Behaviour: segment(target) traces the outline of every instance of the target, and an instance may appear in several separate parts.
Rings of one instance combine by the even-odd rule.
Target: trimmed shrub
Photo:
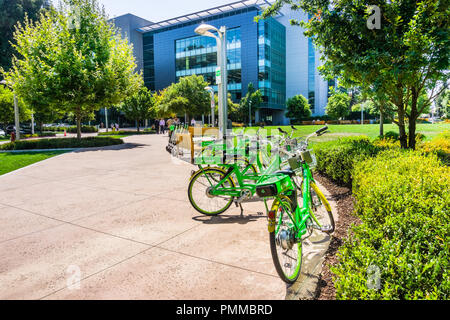
[[[76,126],[72,126],[70,127],[46,127],[45,129],[49,131],[56,132],[64,132],[65,129],[67,133],[77,133],[77,128]],[[98,128],[95,126],[82,126],[81,128],[81,132],[84,133],[94,133],[98,132]]]
[[[116,131],[102,132],[97,135],[99,136],[104,136],[129,135],[141,135],[156,134],[156,131],[151,129],[146,129],[143,131],[138,132],[136,131]]]
[[[115,145],[119,145],[124,143],[122,139],[118,139],[107,137],[90,137],[79,140],[75,138],[49,139],[28,140],[20,141],[13,142],[0,145],[0,150],[6,151],[7,150],[23,150],[46,149],[72,149],[83,148],[102,147]]]
[[[337,183],[343,185],[350,185],[352,181],[353,171],[355,164],[375,155],[382,150],[388,148],[388,146],[378,146],[373,144],[368,137],[362,136],[360,137],[350,137],[341,139],[337,141],[332,141],[319,144],[314,147],[317,159],[317,165],[316,170],[321,173],[327,176]]]
[[[98,128],[94,126],[82,126],[81,128],[81,132],[84,133],[94,133],[98,132]],[[76,126],[74,127],[69,127],[67,131],[69,133],[77,133],[77,128]],[[64,130],[65,129],[61,130],[64,131]]]
[[[418,151],[425,153],[429,153],[436,154],[446,165],[450,165],[450,131],[445,131],[438,136],[430,142],[426,142],[418,146]]]
[[[389,150],[356,165],[353,188],[357,202],[355,211],[362,221],[361,225],[353,227],[351,236],[338,251],[339,264],[331,269],[335,275],[336,294],[338,299],[441,299],[446,300],[450,298],[450,274],[449,270],[450,252],[449,242],[450,238],[449,210],[450,206],[450,168],[442,164],[435,155],[422,155],[417,152],[409,151]]]
[[[47,137],[55,137],[56,135],[56,133],[52,132],[42,132],[44,133],[30,134],[21,135],[21,137],[26,138],[30,138]]]

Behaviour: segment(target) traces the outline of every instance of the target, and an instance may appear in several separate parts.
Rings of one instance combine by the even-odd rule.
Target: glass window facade
[[[258,86],[263,95],[263,103],[262,108],[281,109],[285,109],[286,97],[286,31],[285,27],[274,19],[270,19],[258,22]],[[260,116],[266,120],[271,121],[271,113],[261,109]]]
[[[154,50],[154,38],[153,34],[146,34],[143,38],[143,45],[144,51],[143,55],[144,65],[144,81],[146,85],[150,90],[155,91],[155,73]]]
[[[203,36],[196,36],[188,38],[176,40],[175,44],[176,58],[176,82],[182,77],[193,75],[202,75],[215,91],[219,90],[216,85],[215,71],[217,67],[217,48],[216,39]],[[233,100],[238,101],[242,96],[241,58],[241,33],[240,28],[236,28],[227,30],[227,59],[228,81],[228,88]]]

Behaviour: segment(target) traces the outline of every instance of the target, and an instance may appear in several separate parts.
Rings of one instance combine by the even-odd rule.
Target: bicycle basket
[[[293,188],[292,180],[289,176],[285,175],[274,175],[269,178],[262,181],[257,184],[256,191],[258,197],[263,198],[274,197],[281,193]]]
[[[308,150],[301,153],[302,160],[306,162],[309,166],[312,169],[316,167],[317,165],[317,160],[312,150]]]

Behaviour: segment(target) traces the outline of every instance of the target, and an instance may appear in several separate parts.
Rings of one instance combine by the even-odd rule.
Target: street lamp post
[[[228,95],[227,80],[227,29],[223,26],[219,29],[213,26],[205,24],[203,24],[195,29],[195,32],[200,35],[215,38],[217,43],[217,53],[218,67],[216,71],[216,83],[218,84],[219,108],[219,132],[221,137],[224,137],[226,133],[228,124],[228,103],[227,99]],[[218,35],[217,36],[210,31],[216,31]]]
[[[14,92],[14,107],[15,121],[16,139],[16,140],[20,140],[20,124],[19,113],[18,100],[16,95]],[[0,83],[6,86],[7,84],[5,80],[2,80]]]
[[[205,90],[209,91],[211,96],[211,127],[214,127],[215,123],[215,95],[214,90],[210,87],[205,87]]]
[[[250,98],[249,105],[249,127],[252,127],[252,110],[251,112],[252,102]]]

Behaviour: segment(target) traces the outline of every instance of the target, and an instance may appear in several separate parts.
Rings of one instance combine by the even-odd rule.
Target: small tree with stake
[[[126,118],[130,120],[135,120],[137,123],[137,129],[140,133],[140,122],[143,120],[153,118],[156,114],[156,110],[154,109],[155,101],[153,97],[151,92],[144,86],[142,86],[139,91],[132,96],[126,99],[119,108],[124,113]]]

